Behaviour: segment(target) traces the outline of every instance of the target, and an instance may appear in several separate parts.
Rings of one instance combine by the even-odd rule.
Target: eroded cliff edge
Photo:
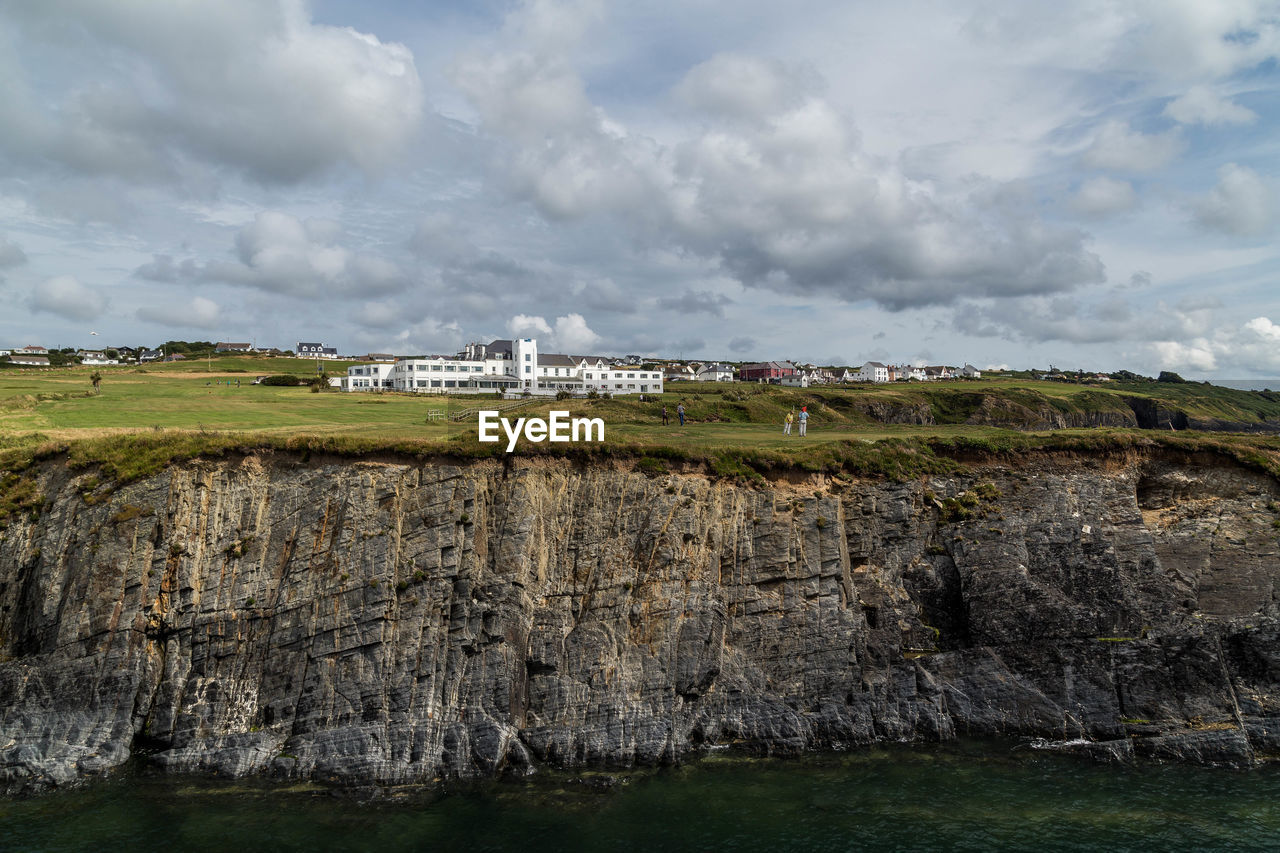
[[[693,473],[641,474],[626,464],[582,466],[551,460],[459,463],[316,461],[276,453],[172,465],[164,474],[114,490],[52,459],[33,472],[46,509],[37,517],[12,518],[0,541],[0,784],[11,793],[109,771],[140,750],[161,769],[371,784],[409,783],[544,764],[621,766],[674,760],[714,742],[780,753],[893,739],[937,739],[965,733],[1042,737],[1109,754],[1252,763],[1280,754],[1280,610],[1277,482],[1221,458],[1154,452],[1115,457],[1033,455],[1012,466],[976,466],[967,474],[901,483],[805,477],[752,489]]]

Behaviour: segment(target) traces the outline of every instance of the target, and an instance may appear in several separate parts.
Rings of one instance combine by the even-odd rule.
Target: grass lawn
[[[190,371],[185,369],[103,370],[100,394],[91,394],[90,369],[78,368],[27,374],[0,373],[0,432],[12,434],[40,433],[53,438],[71,439],[117,432],[174,428],[206,431],[334,433],[372,431],[398,438],[445,434],[444,421],[428,421],[430,411],[445,409],[445,400],[430,397],[310,392],[310,388],[252,385],[253,374]],[[289,360],[314,365],[301,360],[273,359],[271,368]]]
[[[1195,384],[1131,383],[1116,388],[1010,379],[986,379],[970,382],[806,389],[739,384],[669,383],[665,394],[602,399],[533,400],[507,416],[545,416],[552,408],[603,420],[607,426],[604,446],[521,445],[523,452],[609,454],[705,460],[720,475],[743,476],[778,465],[814,470],[855,470],[895,477],[947,467],[937,456],[963,456],[968,452],[1014,454],[1045,445],[1081,449],[1186,441],[1232,443],[1230,452],[1268,470],[1280,470],[1280,440],[1273,437],[1228,437],[1223,434],[1154,434],[1150,431],[1086,429],[1039,433],[964,422],[991,395],[1033,411],[1130,412],[1125,396],[1150,396],[1162,402],[1241,421],[1271,417],[1280,410],[1280,398]],[[248,445],[362,454],[382,449],[411,454],[501,455],[506,443],[479,445],[474,420],[459,425],[438,417],[448,410],[481,408],[491,398],[330,392],[314,393],[307,387],[252,386],[253,376],[276,374],[314,375],[314,360],[231,357],[209,361],[98,369],[103,378],[100,393],[92,394],[89,367],[25,371],[0,369],[0,446],[22,455],[49,441],[69,448],[73,459],[109,461],[121,477],[142,476],[164,460]],[[873,407],[923,407],[937,422],[929,425],[885,424],[870,415]],[[811,415],[807,437],[781,434],[785,413],[806,404]],[[677,427],[675,407],[683,402],[690,422]],[[671,424],[661,425],[661,406],[666,405]]]

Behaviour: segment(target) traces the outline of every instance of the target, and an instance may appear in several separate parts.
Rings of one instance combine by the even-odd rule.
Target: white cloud
[[[1233,235],[1251,237],[1263,235],[1269,231],[1274,221],[1274,204],[1271,189],[1258,173],[1249,168],[1230,163],[1218,169],[1219,182],[1207,195],[1193,204],[1193,213],[1197,222],[1206,228]]]
[[[539,335],[548,336],[552,333],[551,327],[544,318],[539,316],[515,315],[507,324],[508,331],[514,337],[526,337]]]
[[[780,61],[736,54],[719,54],[691,69],[673,91],[676,98],[694,110],[710,115],[739,119],[757,120],[800,107],[807,97],[821,89],[821,80],[813,69],[790,67]]]
[[[1237,327],[1226,326],[1215,328],[1210,334],[1185,341],[1170,340],[1153,342],[1148,349],[1160,368],[1175,370],[1181,369],[1208,372],[1226,369],[1254,375],[1274,375],[1280,371],[1280,326],[1263,315],[1252,319]]]
[[[1224,125],[1237,125],[1250,124],[1256,121],[1258,117],[1253,111],[1234,103],[1229,99],[1220,96],[1206,86],[1194,86],[1183,95],[1166,105],[1163,114],[1182,124]]]
[[[51,313],[69,320],[85,321],[95,319],[103,313],[107,304],[106,298],[96,289],[82,284],[71,276],[58,276],[47,280],[33,290],[29,304],[33,310]]]
[[[174,179],[185,171],[178,162],[186,158],[241,170],[264,181],[295,181],[344,162],[377,172],[397,158],[422,123],[423,92],[410,49],[349,28],[311,22],[305,4],[291,0],[223,0],[217,3],[157,3],[135,0],[104,4],[91,0],[44,0],[31,4],[11,4],[7,9],[19,31],[63,53],[62,71],[49,82],[61,84],[57,102],[48,105],[17,66],[7,81],[7,129],[0,147],[29,160],[52,162],[77,172]]]
[[[572,313],[556,319],[553,337],[554,342],[557,347],[569,354],[586,354],[601,342],[602,338],[588,327],[582,314]]]
[[[863,152],[856,127],[830,102],[813,94],[821,85],[777,63],[744,56],[719,56],[693,69],[675,89],[685,102],[704,111],[710,122],[665,144],[621,126],[588,100],[583,82],[562,57],[549,58],[525,51],[469,59],[454,76],[475,105],[487,130],[500,134],[511,153],[504,158],[508,184],[553,220],[609,215],[645,245],[672,246],[719,263],[724,271],[745,285],[831,294],[850,301],[869,298],[895,308],[951,301],[960,296],[1058,292],[1104,277],[1100,260],[1085,248],[1081,231],[1040,221],[1027,195],[981,178],[946,184],[911,179],[892,164]],[[734,72],[748,76],[748,91],[735,92],[729,82]]]
[[[139,308],[136,314],[138,318],[144,321],[170,327],[187,327],[205,329],[212,329],[218,326],[222,318],[220,306],[212,300],[201,296],[195,296],[188,302],[150,305]]]
[[[602,341],[601,337],[589,328],[582,314],[572,313],[556,318],[553,326],[540,316],[516,315],[507,324],[508,331],[514,337],[538,337],[540,350],[547,352],[561,352],[567,354],[589,354],[590,350]]]
[[[1076,212],[1084,216],[1099,218],[1133,209],[1137,203],[1137,197],[1132,185],[1128,182],[1103,176],[1098,176],[1085,181],[1070,200],[1069,205]]]
[[[300,220],[283,212],[265,211],[238,231],[235,240],[236,262],[213,261],[200,268],[202,278],[247,286],[270,292],[316,297],[333,296],[349,298],[390,294],[405,290],[409,279],[395,263],[376,255],[354,251],[340,244],[344,237],[340,223],[325,219]]]
[[[1127,123],[1119,120],[1107,120],[1098,130],[1091,145],[1083,155],[1082,161],[1087,167],[1120,171],[1146,172],[1159,169],[1167,165],[1183,151],[1184,144],[1178,131],[1174,130],[1156,134],[1147,134],[1131,129]]]

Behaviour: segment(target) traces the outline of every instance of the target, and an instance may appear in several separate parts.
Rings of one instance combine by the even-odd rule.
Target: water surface
[[[0,848],[19,850],[369,850],[514,851],[893,850],[979,850],[1098,851],[1198,849],[1256,851],[1280,848],[1280,771],[1268,768],[1251,771],[1169,765],[1120,766],[1096,764],[1009,744],[984,742],[921,748],[894,747],[793,760],[751,759],[720,752],[678,768],[618,774],[540,774],[527,778],[361,801],[324,791],[136,775],[32,799],[0,803]]]

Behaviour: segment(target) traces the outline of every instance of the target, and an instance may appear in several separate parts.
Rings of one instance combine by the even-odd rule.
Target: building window
[[[527,362],[531,360],[531,355],[527,352],[524,356],[524,360]]]
[[[455,365],[444,365],[444,372],[455,372]]]
[[[530,375],[531,371],[531,367],[527,365],[525,367],[525,373]]]
[[[456,381],[452,380],[444,380],[444,388],[451,388],[456,387]]]
[[[441,380],[437,379],[433,379],[431,382],[431,387],[436,388],[441,388]]]

